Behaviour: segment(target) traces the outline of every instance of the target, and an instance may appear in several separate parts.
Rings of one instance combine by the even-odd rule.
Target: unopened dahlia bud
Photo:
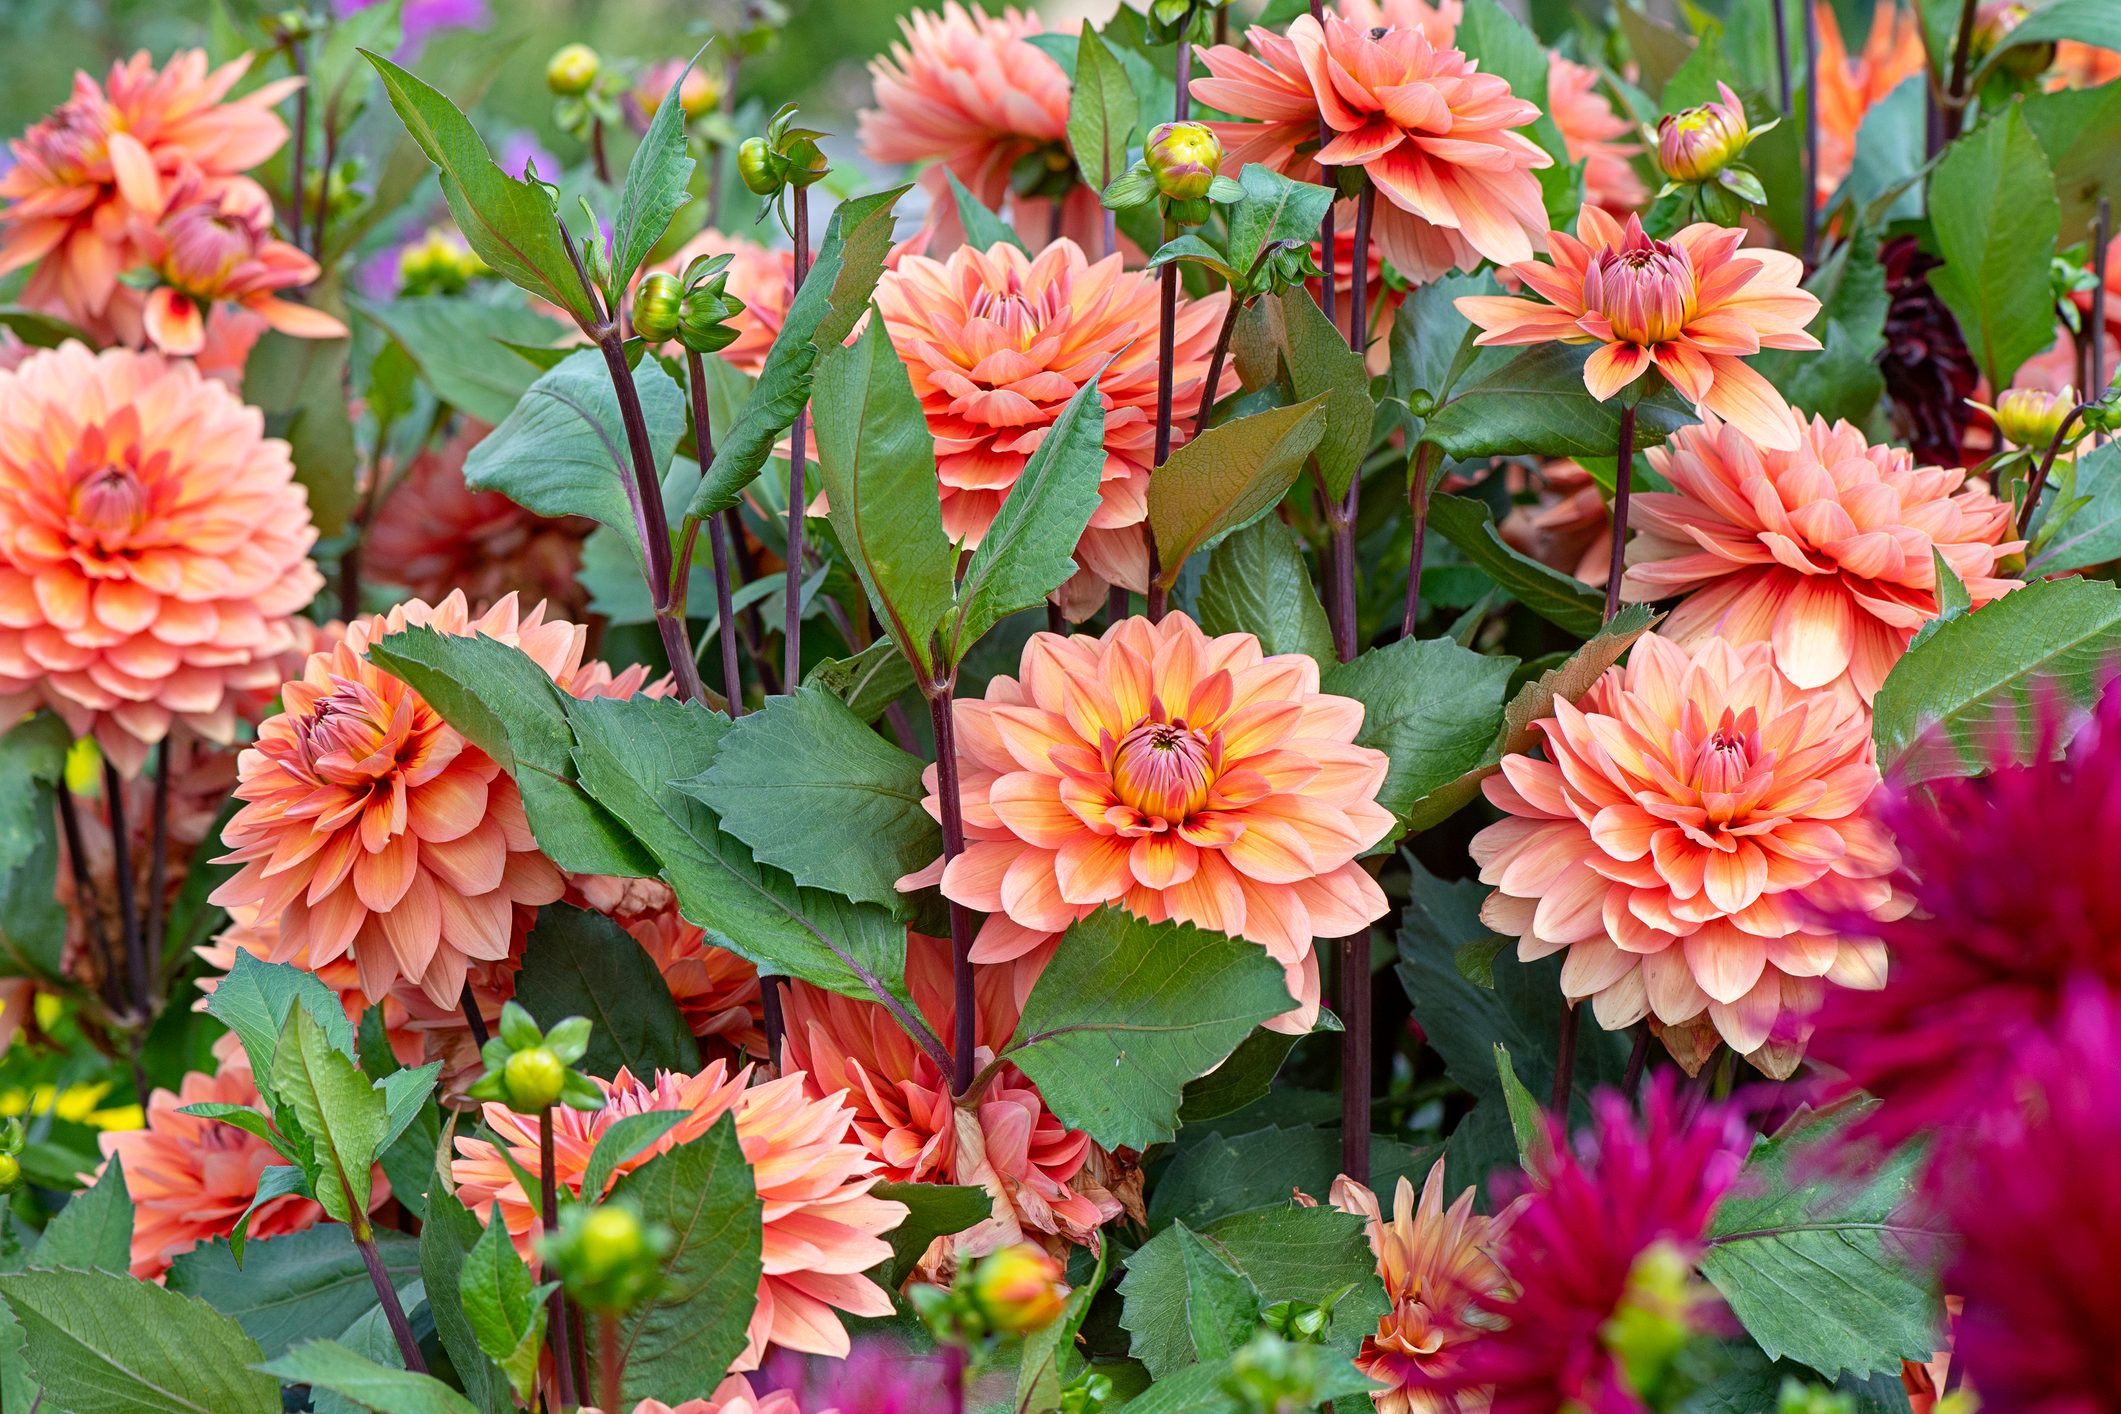
[[[547,61],[546,80],[549,90],[557,97],[578,96],[586,92],[597,79],[601,66],[598,54],[586,44],[574,43],[562,47]]]
[[[718,278],[710,285],[688,292],[682,302],[678,324],[678,337],[687,349],[703,354],[718,353],[735,341],[740,332],[731,321],[745,309],[744,303],[725,291],[723,279]]]
[[[745,139],[739,148],[737,162],[739,174],[747,189],[757,196],[770,196],[778,190],[780,182],[774,170],[773,154],[763,138],[755,136]]]
[[[722,87],[719,77],[709,70],[696,65],[685,71],[678,93],[681,111],[687,119],[695,119],[718,108],[722,97]],[[683,60],[670,60],[649,69],[633,89],[632,100],[644,119],[652,121],[659,111],[673,83],[677,83]]]
[[[1160,195],[1176,203],[1205,200],[1223,160],[1223,146],[1214,131],[1205,123],[1187,121],[1161,124],[1150,132],[1144,154]]]
[[[2004,393],[1993,406],[1969,400],[1970,404],[1988,415],[2005,441],[2018,448],[2044,451],[2054,440],[2077,401],[2073,390],[2067,387],[2057,392],[2025,388],[2011,389]],[[2073,443],[2085,430],[2081,419],[2074,429]]]
[[[21,1182],[22,1170],[19,1155],[26,1142],[26,1130],[18,1117],[8,1117],[0,1127],[0,1195],[11,1193]]]
[[[591,1207],[577,1203],[563,1209],[559,1230],[538,1243],[539,1254],[562,1281],[569,1296],[586,1309],[597,1312],[619,1312],[634,1307],[660,1284],[662,1260],[674,1244],[671,1233],[661,1226],[645,1223],[632,1205],[614,1199]]]
[[[1040,1248],[1026,1242],[1004,1248],[981,1259],[973,1272],[971,1288],[974,1301],[991,1330],[1022,1335],[1043,1328],[1057,1319],[1065,1308],[1069,1292],[1060,1262]]]
[[[660,271],[649,274],[643,281],[635,299],[632,319],[634,331],[650,343],[664,342],[674,336],[678,328],[680,307],[685,296],[682,287],[674,275]]]
[[[1742,155],[1755,134],[1749,128],[1742,102],[1730,87],[1719,82],[1720,100],[1691,107],[1662,117],[1657,124],[1657,149],[1660,164],[1667,177],[1676,182],[1699,183],[1713,180]]]
[[[539,1046],[516,1052],[509,1057],[502,1069],[508,1107],[520,1113],[534,1113],[558,1103],[564,1090],[567,1069],[550,1048]]]
[[[491,1036],[480,1053],[485,1071],[466,1093],[472,1099],[498,1101],[519,1114],[534,1114],[559,1103],[575,1109],[595,1110],[603,1106],[603,1093],[593,1081],[572,1067],[587,1053],[591,1024],[583,1017],[568,1017],[542,1033],[526,1009],[512,1001],[504,1004],[498,1034]]]

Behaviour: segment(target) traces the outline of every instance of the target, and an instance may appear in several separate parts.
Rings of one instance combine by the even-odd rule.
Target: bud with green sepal
[[[1645,129],[1667,180],[1660,197],[1686,189],[1708,218],[1721,224],[1736,224],[1748,206],[1764,206],[1767,196],[1758,176],[1740,161],[1750,144],[1776,126],[1780,118],[1751,127],[1741,99],[1727,84],[1718,83],[1719,99],[1662,116],[1654,129]]]
[[[1069,1293],[1062,1265],[1043,1249],[1028,1243],[1016,1243],[981,1258],[973,1269],[970,1286],[971,1300],[990,1330],[1007,1334],[1026,1334],[1049,1326],[1065,1309]]]
[[[677,277],[665,271],[652,272],[643,279],[635,297],[632,313],[632,324],[635,333],[650,343],[663,343],[676,335],[678,329],[680,308],[684,297],[684,289]]]
[[[601,60],[595,50],[583,43],[570,43],[557,50],[548,61],[545,73],[548,89],[556,97],[576,97],[586,94],[595,83],[601,71]]]
[[[20,1157],[26,1142],[26,1132],[20,1117],[10,1116],[0,1123],[0,1197],[12,1193],[21,1183],[23,1172]]]
[[[738,149],[738,173],[748,190],[765,199],[758,216],[761,220],[789,191],[805,189],[825,178],[830,168],[817,140],[828,135],[821,131],[793,126],[798,109],[793,103],[783,105],[770,120],[764,135],[746,139]]]
[[[538,1239],[537,1250],[547,1270],[560,1279],[568,1297],[584,1309],[599,1314],[623,1312],[639,1305],[662,1281],[662,1263],[674,1246],[674,1237],[666,1226],[644,1222],[636,1208],[621,1198],[595,1204],[569,1203],[562,1207],[558,1230]]]
[[[603,1108],[604,1095],[594,1082],[573,1067],[586,1053],[592,1025],[585,1017],[568,1017],[542,1033],[526,1009],[512,1001],[504,1005],[498,1031],[480,1052],[486,1071],[466,1092],[471,1099],[497,1101],[520,1114],[536,1114],[557,1104],[588,1111]]]
[[[691,353],[716,354],[736,340],[739,332],[730,322],[746,308],[745,303],[727,290],[728,272],[733,256],[728,253],[696,257],[684,274],[676,331],[679,340]]]

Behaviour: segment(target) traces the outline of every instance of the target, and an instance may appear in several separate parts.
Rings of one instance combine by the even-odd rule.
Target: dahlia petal
[[[1709,922],[1683,941],[1684,959],[1699,986],[1714,1003],[1730,1004],[1745,996],[1759,980],[1767,963],[1764,941],[1723,922]]]

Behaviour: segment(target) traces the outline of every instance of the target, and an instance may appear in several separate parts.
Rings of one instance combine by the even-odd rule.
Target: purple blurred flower
[[[807,1359],[792,1352],[778,1352],[753,1382],[758,1389],[783,1389],[794,1393],[804,1411],[829,1410],[836,1414],[946,1414],[953,1406],[945,1390],[944,1364],[940,1355],[914,1356],[890,1340],[857,1340],[846,1360]]]
[[[489,22],[489,15],[485,0],[406,0],[402,12],[403,41],[399,53],[400,58],[416,57],[428,38],[441,30],[482,28]],[[342,14],[356,13],[370,8],[383,0],[342,0],[339,9]]]

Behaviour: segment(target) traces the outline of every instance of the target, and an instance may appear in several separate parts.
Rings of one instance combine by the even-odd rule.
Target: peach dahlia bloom
[[[105,87],[77,71],[70,99],[11,143],[16,162],[0,181],[0,276],[36,263],[22,299],[100,335],[121,275],[140,262],[133,231],[138,220],[154,221],[163,213],[169,184],[183,173],[196,177],[208,197],[234,191],[247,205],[267,206],[268,198],[244,173],[270,157],[287,140],[287,128],[272,109],[300,85],[299,78],[272,82],[233,100],[226,97],[251,65],[248,54],[210,71],[204,50],[180,51],[158,72],[144,50],[111,67]]]
[[[1548,223],[1536,171],[1553,160],[1519,130],[1538,118],[1539,108],[1512,95],[1504,79],[1483,73],[1463,53],[1411,26],[1375,32],[1329,11],[1321,22],[1299,14],[1284,36],[1256,26],[1246,34],[1250,52],[1228,44],[1198,52],[1210,75],[1194,80],[1193,91],[1202,101],[1248,122],[1215,124],[1233,168],[1255,161],[1303,181],[1324,181],[1320,165],[1359,167],[1377,187],[1374,236],[1387,260],[1409,281],[1423,283],[1454,269],[1473,269],[1484,258],[1506,265],[1530,260]],[[1333,137],[1313,153],[1322,121]]]
[[[851,1345],[837,1313],[874,1317],[892,1314],[890,1295],[864,1274],[893,1253],[882,1236],[906,1218],[906,1205],[870,1196],[881,1168],[848,1130],[852,1111],[842,1096],[810,1097],[807,1076],[794,1072],[748,1087],[752,1068],[735,1071],[716,1060],[694,1077],[662,1071],[646,1082],[623,1069],[611,1080],[595,1079],[607,1102],[593,1113],[561,1108],[553,1113],[555,1168],[560,1186],[577,1196],[597,1139],[622,1117],[656,1111],[679,1111],[689,1116],[644,1151],[618,1165],[613,1182],[665,1151],[703,1136],[723,1114],[734,1113],[737,1133],[764,1207],[763,1272],[739,1371],[756,1368],[768,1346],[844,1358]],[[458,1136],[451,1171],[460,1199],[485,1222],[494,1203],[519,1251],[530,1257],[535,1216],[515,1172],[492,1141]],[[487,1102],[483,1118],[517,1164],[534,1173],[539,1165],[539,1120]]]
[[[1384,894],[1357,860],[1390,831],[1394,817],[1374,800],[1389,764],[1382,752],[1354,744],[1364,716],[1359,701],[1320,692],[1317,664],[1305,654],[1265,655],[1253,634],[1205,635],[1186,614],[1172,613],[1159,624],[1128,618],[1098,637],[1034,634],[1024,647],[1019,678],[996,675],[983,699],[958,699],[954,715],[967,843],[964,853],[901,881],[908,889],[939,881],[945,896],[988,914],[975,945],[975,961],[1002,962],[1021,956],[1108,902],[1154,922],[1174,919],[1260,943],[1283,968],[1296,1008],[1268,1025],[1292,1034],[1309,1030],[1320,1005],[1314,939],[1355,935],[1388,910]],[[926,810],[940,818],[934,768],[925,772]]]
[[[1866,710],[1847,695],[1801,691],[1776,669],[1769,645],[1711,638],[1691,652],[1653,633],[1638,640],[1626,665],[1609,670],[1576,705],[1557,698],[1553,717],[1539,723],[1547,759],[1513,753],[1484,784],[1485,795],[1509,817],[1479,832],[1470,846],[1483,883],[1494,886],[1481,917],[1497,933],[1518,939],[1523,960],[1566,952],[1560,985],[1571,1003],[1589,999],[1600,1026],[1616,1031],[1650,1015],[1680,1059],[1699,1058],[1708,1029],[1769,1074],[1787,1075],[1800,1058],[1827,982],[1869,990],[1885,984],[1883,946],[1839,931],[1823,917],[1889,917],[1906,910],[1890,879],[1900,860],[1892,841],[1867,808],[1879,779]]]
[[[733,256],[727,271],[726,291],[745,306],[728,324],[738,336],[719,352],[722,359],[740,371],[755,377],[763,370],[766,357],[785,320],[793,282],[794,255],[791,249],[771,248],[709,228],[685,243],[668,261],[656,267],[681,278],[686,268],[698,257],[725,254]]]
[[[1918,627],[1938,612],[1933,550],[1955,570],[1978,607],[2020,585],[1999,575],[1998,561],[2024,546],[2010,536],[2010,508],[1959,468],[1919,467],[1906,449],[1871,445],[1850,424],[1811,420],[1793,451],[1763,451],[1738,428],[1711,418],[1648,454],[1652,467],[1675,487],[1671,493],[1638,492],[1630,516],[1638,534],[1629,546],[1623,596],[1634,601],[1687,595],[1661,629],[1672,640],[1688,646],[1718,635],[1738,643],[1768,642],[1778,670],[1800,689],[1844,683],[1868,703]]]
[[[1069,1130],[1046,1106],[1034,1083],[1014,1065],[1004,1063],[981,1090],[975,1105],[961,1106],[952,1097],[950,1077],[878,1003],[848,998],[793,979],[785,985],[783,1068],[807,1073],[812,1094],[839,1093],[854,1111],[853,1132],[881,1164],[886,1181],[978,1185],[994,1197],[994,1216],[960,1237],[942,1240],[944,1249],[966,1256],[983,1255],[1040,1233],[1089,1246],[1102,1225],[1121,1214],[1122,1204],[1084,1171],[1094,1147],[1086,1133]],[[955,1013],[949,942],[908,932],[906,981],[916,1008],[939,1038],[953,1035]],[[984,1068],[1012,1036],[1020,1016],[1007,967],[980,967],[975,974],[977,1066]]]
[[[320,267],[297,247],[272,237],[272,209],[238,188],[207,196],[196,177],[188,175],[172,196],[169,209],[155,224],[143,224],[136,237],[142,260],[162,282],[147,294],[139,322],[146,342],[170,355],[199,355],[207,346],[207,316],[217,304],[233,304],[259,317],[268,326],[295,337],[336,338],[347,335],[346,326],[326,312],[280,298],[281,291],[315,281]]]
[[[1391,1307],[1362,1345],[1354,1364],[1383,1388],[1373,1391],[1374,1406],[1385,1414],[1451,1414],[1484,1404],[1448,1394],[1450,1376],[1458,1369],[1463,1346],[1493,1327],[1493,1318],[1481,1308],[1482,1298],[1508,1299],[1512,1286],[1492,1254],[1528,1198],[1520,1197],[1492,1216],[1474,1213],[1475,1189],[1467,1187],[1446,1210],[1443,1200],[1445,1165],[1440,1158],[1430,1169],[1417,1202],[1410,1180],[1398,1178],[1391,1219],[1384,1218],[1375,1192],[1344,1175],[1335,1179],[1330,1198],[1335,1209],[1366,1219],[1368,1239]]]
[[[1632,214],[1624,226],[1598,206],[1581,207],[1576,235],[1550,233],[1551,262],[1527,261],[1508,270],[1544,300],[1475,295],[1455,300],[1458,310],[1483,330],[1477,344],[1598,343],[1585,366],[1585,387],[1602,402],[1655,369],[1704,415],[1713,412],[1737,424],[1763,446],[1789,449],[1797,444],[1799,420],[1778,390],[1742,360],[1764,348],[1816,350],[1823,346],[1803,329],[1820,310],[1818,298],[1801,288],[1802,263],[1785,251],[1740,249],[1746,232],[1702,222],[1684,228],[1668,241],[1649,237]]]
[[[1067,592],[1073,602],[1101,601],[1105,584],[1145,592],[1148,577],[1147,484],[1153,463],[1159,315],[1156,277],[1124,268],[1118,255],[1092,263],[1072,240],[1062,238],[1034,257],[1005,242],[984,251],[962,245],[944,261],[909,254],[877,284],[876,306],[920,400],[936,444],[945,532],[976,547],[1049,427],[1084,383],[1096,376],[1106,420],[1102,499],[1076,549],[1081,574]],[[1179,434],[1189,430],[1228,295],[1220,290],[1205,299],[1181,301],[1175,328],[1173,384]],[[1235,368],[1226,370],[1219,392],[1236,386]]]
[[[281,921],[273,961],[304,959],[313,970],[351,953],[365,994],[383,997],[402,979],[416,984],[436,1007],[456,1007],[470,966],[508,958],[515,929],[514,908],[549,903],[562,895],[562,878],[530,834],[517,786],[493,760],[458,734],[418,693],[368,660],[368,646],[411,625],[459,636],[486,636],[523,650],[564,690],[579,695],[630,695],[646,672],[630,668],[615,681],[601,663],[583,663],[586,629],[543,617],[543,605],[521,615],[512,594],[476,620],[456,592],[434,607],[416,599],[350,625],[342,642],[310,658],[300,678],[282,687],[283,711],[260,726],[257,744],[241,754],[236,798],[246,802],[224,830],[225,860],[242,866],[211,895],[216,904],[253,906]]]
[[[1649,191],[1629,160],[1642,150],[1641,144],[1632,140],[1636,131],[1601,91],[1598,71],[1551,51],[1548,70],[1548,110],[1561,133],[1570,162],[1583,162],[1586,201],[1616,214],[1638,209],[1648,201]]]
[[[767,1059],[760,980],[755,965],[735,953],[707,942],[704,929],[681,918],[674,903],[666,909],[620,923],[651,957],[695,1038],[714,1040],[735,1055]]]
[[[1818,34],[1819,136],[1819,169],[1815,179],[1815,197],[1824,202],[1839,186],[1852,167],[1856,141],[1864,116],[1906,79],[1927,73],[1927,60],[1919,20],[1913,11],[1894,0],[1880,0],[1873,10],[1870,27],[1860,53],[1850,56],[1832,0],[1813,0]]]
[[[11,718],[39,704],[53,708],[77,736],[91,735],[127,775],[137,774],[150,748],[179,723],[213,742],[233,740],[240,695],[270,689],[296,632],[291,621],[324,584],[308,554],[317,534],[284,441],[263,437],[263,416],[190,366],[120,349],[95,354],[71,342],[0,374],[0,714]]]

